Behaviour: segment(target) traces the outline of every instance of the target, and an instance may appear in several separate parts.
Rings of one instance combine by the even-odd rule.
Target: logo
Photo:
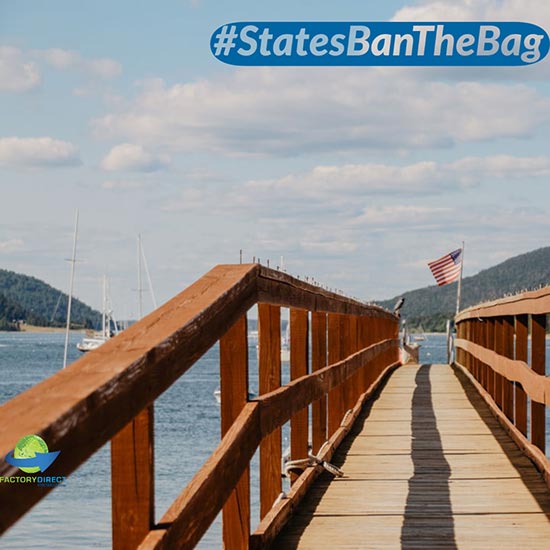
[[[56,451],[50,452],[46,443],[42,438],[36,435],[27,435],[20,439],[17,443],[13,451],[11,451],[6,455],[5,459],[7,463],[18,468],[25,473],[32,473],[43,472],[47,470],[57,458],[61,451]]]
[[[219,60],[228,64],[242,66],[517,66],[537,63],[547,55],[550,48],[549,35],[540,26],[523,22],[243,22],[236,22],[220,26],[212,35],[210,45],[212,54]]]
[[[34,435],[27,435],[20,439],[15,446],[15,448],[6,455],[5,460],[7,463],[18,468],[27,474],[32,474],[41,473],[47,470],[59,456],[60,451],[54,451],[50,452],[46,443],[40,436]],[[47,476],[37,475],[29,476],[0,476],[0,483],[21,484],[34,484],[40,487],[55,487],[65,485],[66,476]]]

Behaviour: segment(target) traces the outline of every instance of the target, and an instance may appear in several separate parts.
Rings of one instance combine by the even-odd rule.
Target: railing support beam
[[[111,440],[111,467],[112,505],[112,542],[114,550],[134,550],[145,537],[154,524],[154,417],[152,404],[140,413]]]
[[[515,345],[515,359],[527,363],[528,359],[528,315],[517,315],[515,323],[516,342]],[[515,422],[517,427],[525,437],[527,434],[527,396],[521,384],[515,383]]]
[[[248,396],[248,360],[247,321],[246,316],[242,316],[227,332],[220,340],[220,378],[221,400],[221,431],[222,437],[227,433],[247,402]],[[223,507],[223,542],[226,549],[239,550],[248,548],[250,532],[250,473],[248,467]]]
[[[531,368],[538,374],[545,375],[546,334],[546,315],[531,315]],[[536,446],[544,453],[545,451],[545,405],[531,400],[531,442]]]
[[[267,304],[258,304],[259,355],[259,394],[263,395],[277,389],[281,386],[281,322],[280,307]],[[281,491],[281,466],[282,452],[281,429],[279,428],[264,439],[260,446],[260,516],[261,520],[269,512]]]
[[[312,342],[311,346],[312,352],[312,373],[327,366],[327,314],[319,312],[313,312],[311,319]],[[323,397],[312,404],[312,450],[315,455],[327,438],[327,397]]]

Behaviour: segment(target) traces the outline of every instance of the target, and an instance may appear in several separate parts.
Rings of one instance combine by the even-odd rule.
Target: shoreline
[[[19,331],[14,331],[0,330],[0,333],[6,334],[29,333],[64,333],[66,329],[63,327],[47,327],[31,325],[21,324]],[[73,333],[85,333],[86,329],[71,329],[70,332]]]

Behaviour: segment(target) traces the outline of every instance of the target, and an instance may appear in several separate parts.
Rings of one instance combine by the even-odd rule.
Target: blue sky
[[[0,9],[0,266],[42,278],[55,286],[67,289],[74,209],[80,208],[81,221],[75,294],[98,308],[102,274],[110,276],[114,304],[119,317],[136,315],[135,237],[141,232],[156,293],[163,302],[218,263],[238,261],[239,250],[276,264],[283,255],[289,272],[315,279],[364,299],[384,298],[433,282],[425,263],[466,242],[466,276],[514,255],[549,244],[548,148],[550,108],[548,59],[534,66],[503,69],[233,68],[218,62],[209,52],[210,35],[220,24],[240,20],[523,20],[550,29],[550,5],[542,0],[494,0],[351,2],[214,3],[210,0],[150,2],[39,2],[3,0]]]

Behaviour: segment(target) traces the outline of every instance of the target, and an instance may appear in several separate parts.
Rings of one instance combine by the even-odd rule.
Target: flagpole
[[[456,312],[457,316],[460,310],[461,298],[462,274],[463,276],[464,254],[464,241],[462,242],[461,261],[460,274],[458,282],[457,293]]]

